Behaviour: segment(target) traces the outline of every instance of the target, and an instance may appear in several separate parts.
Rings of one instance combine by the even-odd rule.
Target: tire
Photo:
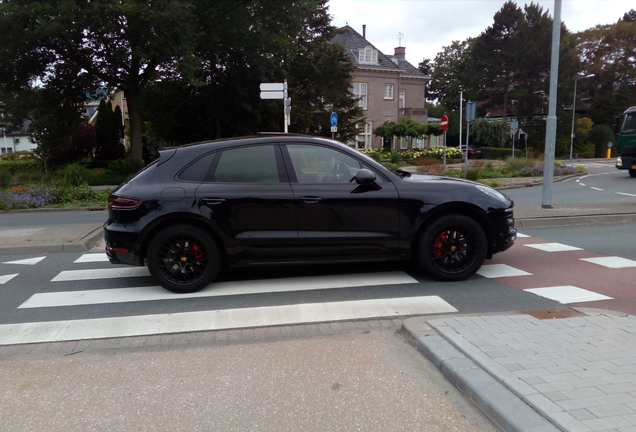
[[[628,170],[630,177],[635,178],[636,176],[636,169],[630,169]]]
[[[147,261],[150,272],[160,285],[171,292],[180,293],[190,293],[198,291],[207,286],[217,276],[220,266],[220,253],[217,245],[210,235],[198,227],[183,224],[166,227],[152,239],[148,249]]]
[[[481,226],[471,218],[455,214],[443,216],[433,222],[421,235],[417,246],[416,259],[421,269],[425,271],[429,276],[441,281],[457,281],[466,279],[476,273],[482,265],[485,259],[487,251],[487,238]]]

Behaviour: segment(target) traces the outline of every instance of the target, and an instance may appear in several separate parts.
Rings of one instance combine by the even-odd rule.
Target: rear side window
[[[212,152],[198,159],[185,168],[178,176],[179,179],[185,181],[199,182],[199,183],[203,181],[208,171],[216,153]]]
[[[224,150],[221,155],[214,173],[213,181],[218,182],[266,183],[279,183],[279,176],[276,158],[276,150],[273,144],[257,146],[244,147]]]

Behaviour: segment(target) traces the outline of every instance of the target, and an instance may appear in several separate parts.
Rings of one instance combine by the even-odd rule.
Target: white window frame
[[[400,89],[399,94],[399,108],[403,109],[404,108],[406,107],[406,90],[404,89]]]
[[[361,123],[356,124],[356,129],[362,129],[360,133],[356,136],[355,140],[354,147],[360,149],[366,148],[371,148],[372,140],[372,122],[367,122],[363,124]]]
[[[394,98],[394,85],[392,84],[384,84],[384,86],[383,95],[385,100],[393,100]]]
[[[420,149],[424,148],[424,142],[425,142],[424,138],[413,138],[412,143],[412,148],[415,149]]]
[[[438,147],[439,145],[439,136],[434,135],[430,135],[429,138],[429,146],[432,148]]]
[[[378,64],[378,51],[370,47],[363,48],[358,51],[358,60],[360,64]]]
[[[364,110],[367,110],[367,105],[368,83],[353,82],[353,92],[354,96],[358,101],[358,106]]]
[[[400,137],[399,140],[400,140],[399,144],[400,146],[400,150],[407,150],[408,148],[408,137]]]

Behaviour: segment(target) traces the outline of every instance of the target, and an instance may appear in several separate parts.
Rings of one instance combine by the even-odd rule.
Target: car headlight
[[[489,187],[480,185],[476,185],[476,188],[482,192],[489,196],[505,203],[508,203],[509,200],[505,195],[498,191]]]

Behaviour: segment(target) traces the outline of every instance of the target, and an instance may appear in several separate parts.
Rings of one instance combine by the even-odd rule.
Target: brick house
[[[383,138],[373,134],[373,129],[388,121],[398,122],[404,117],[409,117],[419,123],[428,124],[428,115],[425,105],[425,94],[426,84],[429,78],[405,59],[405,47],[396,47],[393,56],[387,56],[366,40],[366,26],[363,26],[362,36],[347,24],[332,41],[344,46],[356,68],[353,74],[353,94],[359,99],[358,103],[365,113],[365,120],[358,125],[360,132],[356,141],[349,144],[358,148],[367,148],[378,149],[384,147],[389,147],[394,150],[403,150],[414,148],[434,147],[438,145],[437,137],[427,137],[421,140],[408,138],[393,138],[392,142],[383,142]]]

